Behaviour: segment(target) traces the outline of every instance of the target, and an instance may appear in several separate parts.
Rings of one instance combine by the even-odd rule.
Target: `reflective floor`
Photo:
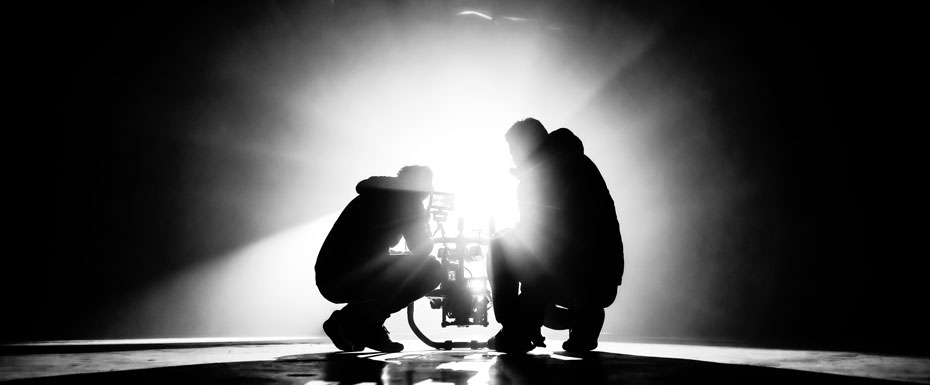
[[[486,350],[432,350],[418,341],[403,341],[408,348],[402,353],[386,354],[368,350],[357,353],[341,353],[323,339],[266,340],[163,340],[71,341],[21,345],[3,345],[0,354],[0,380],[27,383],[137,383],[334,384],[667,384],[718,383],[785,384],[797,381],[824,384],[872,384],[902,382],[930,383],[930,358],[874,355],[845,352],[757,349],[688,345],[603,342],[596,352],[580,355],[559,351],[560,341],[547,341],[549,348],[535,350],[527,355],[504,355]]]

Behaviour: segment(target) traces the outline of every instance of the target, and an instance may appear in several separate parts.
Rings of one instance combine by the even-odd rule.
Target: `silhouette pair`
[[[623,246],[614,202],[599,169],[585,154],[581,140],[565,127],[549,133],[537,119],[527,118],[512,125],[505,134],[515,167],[511,171],[519,181],[517,192],[520,220],[514,229],[501,232],[491,243],[491,254],[487,261],[495,317],[503,327],[487,344],[491,349],[509,353],[523,353],[544,345],[541,326],[569,330],[569,338],[562,346],[565,351],[582,352],[595,349],[604,320],[604,309],[613,303],[622,280],[624,265]],[[395,177],[373,176],[359,183],[356,188],[358,194],[342,212],[323,244],[316,265],[317,284],[323,296],[333,303],[347,303],[323,324],[324,330],[338,348],[345,351],[357,351],[368,348],[384,352],[401,351],[404,345],[391,340],[383,324],[388,317],[437,287],[442,280],[444,272],[436,259],[430,255],[434,246],[423,202],[433,190],[431,170],[425,166],[404,166]],[[403,236],[411,252],[392,256],[388,250],[400,241]]]

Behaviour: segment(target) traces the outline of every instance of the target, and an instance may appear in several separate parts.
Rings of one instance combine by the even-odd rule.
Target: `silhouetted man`
[[[361,182],[355,187],[359,195],[351,201],[338,218],[323,244],[315,266],[317,286],[324,297],[334,303],[347,303],[342,309],[335,311],[323,325],[324,331],[339,349],[346,351],[360,351],[367,347],[384,352],[395,352],[403,350],[403,345],[390,339],[383,323],[392,314],[439,286],[443,273],[438,261],[429,255],[433,247],[424,201],[432,191],[432,172],[426,166],[405,166],[398,172],[397,177],[373,176]],[[410,252],[402,254],[392,254],[389,249],[398,244],[402,236]]]
[[[519,180],[517,191],[520,221],[516,228],[493,240],[488,266],[495,315],[502,328],[488,343],[490,348],[504,352],[527,352],[537,346],[544,346],[540,326],[571,330],[569,338],[562,346],[566,351],[579,352],[594,350],[604,321],[604,308],[613,303],[620,285],[624,266],[622,241],[614,203],[603,178],[595,164],[584,154],[582,142],[568,129],[561,128],[549,133],[537,119],[529,118],[514,124],[505,134],[515,167],[512,172]]]

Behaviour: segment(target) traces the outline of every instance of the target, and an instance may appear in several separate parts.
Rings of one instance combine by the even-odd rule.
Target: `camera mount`
[[[443,280],[437,288],[426,295],[432,309],[441,309],[441,325],[444,328],[448,326],[465,327],[478,325],[488,327],[488,311],[491,307],[491,299],[487,277],[473,277],[465,263],[483,260],[485,256],[484,248],[489,249],[489,240],[494,234],[494,226],[493,219],[489,221],[488,237],[482,237],[480,233],[474,237],[464,237],[464,219],[460,218],[457,225],[458,235],[454,237],[447,237],[443,225],[454,206],[454,194],[437,192],[430,195],[429,211],[437,225],[433,237],[434,242],[441,245],[436,256],[439,260],[445,272]],[[486,343],[474,341],[466,342],[454,342],[449,340],[442,342],[433,341],[423,334],[414,321],[414,305],[412,301],[407,308],[408,323],[416,336],[430,347],[448,350],[455,348],[463,348],[480,349],[486,347]]]

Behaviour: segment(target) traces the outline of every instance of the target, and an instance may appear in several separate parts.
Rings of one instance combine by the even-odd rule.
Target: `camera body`
[[[488,326],[488,311],[491,306],[491,300],[487,277],[474,277],[466,263],[482,261],[484,257],[483,247],[489,246],[489,239],[478,236],[468,237],[463,236],[464,220],[458,219],[458,235],[454,237],[447,237],[443,225],[454,205],[454,194],[435,192],[430,197],[429,211],[437,225],[434,235],[434,242],[441,245],[436,254],[445,273],[439,287],[426,295],[432,309],[441,309],[442,314],[441,327],[456,326],[461,327],[477,325]],[[440,236],[436,237],[437,232]]]

